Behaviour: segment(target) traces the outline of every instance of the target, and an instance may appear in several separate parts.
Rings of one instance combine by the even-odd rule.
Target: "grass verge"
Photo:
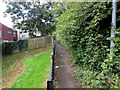
[[[52,46],[48,47],[41,48],[35,49],[34,49],[22,52],[19,52],[12,55],[4,56],[3,55],[2,64],[2,75],[4,76],[8,73],[10,68],[16,66],[16,65],[15,61],[18,60],[23,60],[21,59],[25,58],[29,56],[32,56],[40,53],[45,52],[52,49]]]
[[[47,76],[49,73],[50,65],[50,61],[51,51],[49,51],[43,54],[37,55],[39,56],[31,56],[27,58],[26,58],[23,60],[25,69],[24,73],[14,82],[11,88],[45,88],[43,84],[44,84],[44,80],[45,81]]]
[[[49,47],[47,47],[35,49],[22,52],[16,53],[12,55],[7,56],[3,56],[2,63],[2,73],[3,79],[2,77],[3,82],[2,87],[5,88],[9,88],[11,85],[16,79],[20,74],[21,73],[23,72],[19,70],[22,70],[22,66],[24,68],[22,64],[23,63],[24,65],[23,61],[25,57],[26,58],[30,56],[33,56],[38,55],[42,53],[44,53],[52,49],[52,46]]]

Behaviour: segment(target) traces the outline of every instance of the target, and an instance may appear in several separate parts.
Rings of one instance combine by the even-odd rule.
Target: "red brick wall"
[[[13,30],[9,28],[4,25],[2,25],[2,39],[5,40],[12,41],[13,39]],[[10,32],[12,33],[7,33]]]
[[[15,31],[8,27],[0,23],[0,26],[2,26],[1,30],[2,28],[1,32],[2,30],[2,40],[6,40],[11,41],[15,40],[16,42],[17,39],[17,31]],[[15,32],[16,33],[15,37],[13,37],[13,32]]]

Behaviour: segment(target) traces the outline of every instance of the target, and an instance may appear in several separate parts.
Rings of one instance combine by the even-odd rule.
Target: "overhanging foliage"
[[[68,5],[72,7],[68,9],[59,17],[59,18],[57,22],[56,31],[56,32],[63,44],[64,44],[70,47],[73,57],[74,55],[75,63],[78,64],[81,68],[82,66],[83,73],[82,71],[80,72],[81,74],[79,78],[83,78],[85,79],[81,81],[86,85],[82,85],[89,88],[91,87],[102,88],[118,88],[120,84],[119,83],[120,78],[119,73],[120,67],[119,62],[120,64],[120,37],[116,36],[118,37],[111,38],[115,41],[115,45],[114,52],[115,50],[115,55],[111,55],[115,58],[112,60],[111,61],[109,57],[112,56],[109,54],[110,50],[110,41],[109,36],[110,38],[111,24],[111,19],[112,7],[111,3],[87,3],[82,2],[78,3],[79,2],[75,3],[69,3]],[[117,15],[119,15],[120,14],[120,10],[118,5],[118,10]],[[120,31],[120,25],[117,25],[118,31],[119,33]],[[118,24],[120,21],[118,16],[117,21]],[[91,73],[91,75],[84,75],[87,73]],[[94,78],[91,77],[94,76]]]

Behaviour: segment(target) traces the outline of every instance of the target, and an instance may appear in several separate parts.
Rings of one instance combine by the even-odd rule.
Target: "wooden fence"
[[[28,49],[35,49],[44,47],[52,45],[52,36],[45,36],[43,37],[42,37],[31,39],[28,40]]]
[[[21,40],[13,42],[7,42],[0,44],[1,46],[2,44],[2,55],[8,55],[18,52],[27,50],[41,48],[49,46],[53,45],[52,44],[52,36],[43,36],[45,37],[34,38],[25,40]]]

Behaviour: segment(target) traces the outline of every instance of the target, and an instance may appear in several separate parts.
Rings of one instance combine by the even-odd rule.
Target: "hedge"
[[[10,55],[16,52],[23,51],[27,50],[28,48],[28,41],[26,40],[18,40],[20,41],[12,42],[6,42],[2,43],[2,55]]]
[[[67,4],[71,6],[71,8],[67,9],[59,18],[57,22],[56,28],[56,32],[63,44],[64,44],[69,47],[74,58],[75,66],[77,66],[81,68],[79,71],[75,73],[76,77],[80,79],[79,80],[84,88],[118,88],[120,85],[120,72],[119,74],[120,68],[120,37],[116,37],[110,38],[111,24],[111,16],[112,11],[111,7],[112,7],[111,3],[102,3],[98,2],[94,3],[81,3],[76,2],[78,3],[69,3]],[[114,40],[115,44],[114,50],[115,54],[113,55],[110,54],[110,41],[111,39]],[[120,21],[120,17],[117,17],[117,31],[120,32],[120,27],[119,23]],[[120,8],[118,7],[117,15],[120,15]],[[113,58],[111,61],[110,56],[114,57]]]

